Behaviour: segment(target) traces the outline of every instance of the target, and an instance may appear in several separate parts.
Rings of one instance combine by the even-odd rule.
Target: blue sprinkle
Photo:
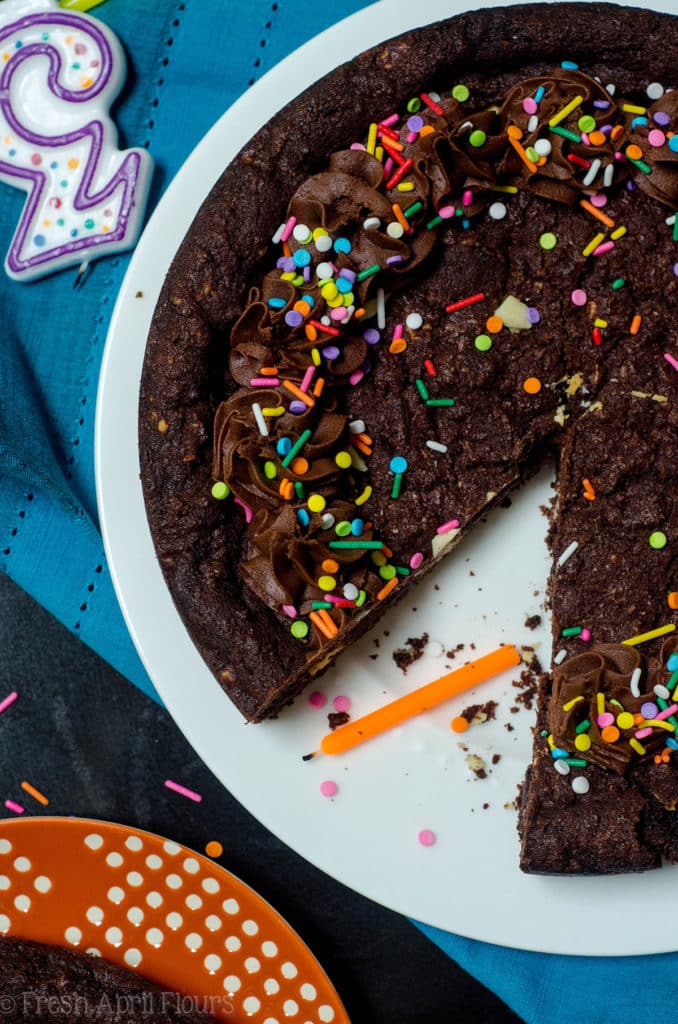
[[[540,103],[545,93],[545,86],[540,86],[537,90],[534,97],[536,103]]]
[[[570,757],[569,753],[561,748],[553,747],[551,750],[551,755],[553,759],[560,759]]]
[[[465,217],[462,221],[462,228],[466,230],[470,228],[470,221],[466,218]]]
[[[276,447],[277,453],[283,457],[288,454],[292,447],[292,442],[290,438],[286,436],[282,436],[278,441]]]
[[[579,70],[579,65],[574,62],[565,60],[561,62],[561,68],[571,70]]]
[[[275,298],[275,297],[268,300],[268,305],[273,308],[278,309],[282,308],[286,305],[286,301],[281,298]]]
[[[640,125],[647,125],[648,121],[647,117],[643,116],[638,116],[632,119],[631,126],[633,130]]]
[[[333,248],[338,253],[342,253],[342,252],[346,254],[350,253],[352,248],[351,243],[347,238],[341,237],[335,240]]]
[[[667,668],[670,673],[678,669],[678,652],[674,652],[668,657],[667,664]]]
[[[299,509],[297,512],[297,516],[298,520],[303,527],[307,527],[309,525],[310,519],[309,515],[306,509]]]
[[[340,293],[346,293],[352,290],[352,286],[351,282],[347,279],[343,277],[338,277],[335,282],[337,288]]]
[[[351,526],[351,532],[353,536],[359,537],[363,534],[364,524],[363,519],[357,518],[352,521]]]
[[[669,148],[674,152],[678,152],[678,135],[673,135],[668,142]]]
[[[302,294],[302,301],[304,301],[308,303],[311,307],[314,307],[315,303],[315,301],[312,296],[308,294],[304,294],[303,296]]]
[[[668,746],[675,750],[678,750],[678,742],[672,737],[670,737],[665,740],[667,746]]]
[[[311,262],[311,254],[305,249],[299,249],[294,252],[293,258],[294,262],[297,267],[303,267],[308,266]]]
[[[407,470],[408,464],[407,460],[403,457],[398,456],[391,459],[389,466],[392,473],[401,474]]]
[[[45,236],[41,234],[35,235],[33,240],[35,245],[39,246],[43,246],[46,241]]]

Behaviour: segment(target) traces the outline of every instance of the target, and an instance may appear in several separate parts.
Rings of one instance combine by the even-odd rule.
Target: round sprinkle
[[[316,268],[316,274],[319,280],[325,280],[333,277],[333,268],[331,264],[327,262],[320,262]]]
[[[435,844],[436,840],[435,834],[432,830],[424,829],[418,833],[418,841],[422,846],[429,847]]]
[[[538,310],[534,307],[528,307],[526,311],[526,316],[528,321],[532,324],[539,323],[541,319],[541,315]]]
[[[328,558],[322,561],[321,567],[325,573],[335,573],[339,571],[339,565],[334,558]]]
[[[397,221],[393,221],[387,225],[386,231],[389,236],[396,239],[401,237],[404,233],[404,229],[402,225]]]
[[[613,714],[606,712],[599,714],[596,719],[596,723],[598,727],[602,729],[607,727],[613,725],[615,720]]]
[[[620,738],[620,732],[618,728],[612,725],[609,725],[602,729],[601,736],[604,742],[609,743],[614,743]]]
[[[307,504],[309,509],[313,512],[318,514],[323,512],[326,506],[325,498],[322,495],[314,494],[309,497]]]
[[[579,639],[584,642],[587,642],[591,640],[591,633],[588,628],[584,627],[581,632]]]
[[[629,729],[633,727],[634,723],[634,716],[629,712],[623,711],[617,716],[616,723],[620,729]]]
[[[648,143],[654,148],[658,148],[664,145],[666,138],[664,132],[659,129],[652,129],[648,134]]]
[[[342,469],[347,469],[351,466],[352,462],[351,456],[348,452],[344,451],[339,451],[335,457],[335,462],[338,467]]]
[[[487,136],[485,132],[479,129],[475,129],[469,136],[469,144],[475,148],[481,147],[485,144]]]
[[[596,120],[590,115],[584,115],[578,119],[578,127],[581,132],[588,133],[594,131],[596,127]]]
[[[666,112],[662,111],[656,111],[653,115],[653,119],[655,123],[660,125],[663,127],[667,127],[670,123],[670,116]]]
[[[309,632],[309,624],[302,620],[295,620],[290,627],[290,632],[295,639],[301,640],[306,638]]]
[[[208,842],[205,847],[205,851],[208,856],[214,858],[220,857],[223,853],[223,845],[218,841],[214,840]]]
[[[488,212],[490,217],[495,220],[500,220],[504,219],[507,213],[507,208],[505,204],[501,202],[494,202],[489,206]]]
[[[363,222],[363,228],[366,230],[378,229],[380,227],[381,223],[380,219],[376,216],[372,216],[367,218]]]
[[[453,87],[451,94],[453,98],[459,102],[466,102],[470,96],[470,92],[467,86],[463,84],[458,84]]]
[[[481,334],[475,337],[474,344],[477,350],[481,352],[488,352],[492,347],[492,340],[487,334]]]
[[[380,333],[378,329],[374,328],[369,328],[363,332],[363,336],[364,340],[370,345],[377,344],[380,340]]]
[[[307,225],[298,223],[294,227],[292,232],[294,239],[302,243],[306,243],[312,239],[312,233]]]
[[[338,791],[338,785],[333,781],[327,780],[320,783],[320,791],[323,796],[329,798],[334,797]]]
[[[406,109],[410,113],[415,113],[420,110],[421,106],[421,101],[418,97],[414,97],[407,101]]]
[[[285,323],[289,326],[293,328],[300,326],[303,321],[303,317],[301,313],[296,310],[292,309],[285,314]],[[328,287],[334,287],[333,285]]]
[[[392,473],[401,474],[407,470],[408,464],[407,460],[403,457],[398,456],[391,459],[389,466]]]
[[[351,707],[351,701],[349,697],[343,695],[339,695],[333,699],[333,706],[337,712],[348,712]]]
[[[311,261],[311,254],[307,250],[302,248],[297,250],[293,256],[293,260],[296,267],[304,267],[310,265]]]
[[[420,132],[424,125],[424,121],[422,117],[418,115],[413,115],[408,118],[407,122],[407,126],[410,132],[416,133]]]
[[[590,782],[583,776],[576,776],[572,781],[571,785],[574,792],[579,795],[583,795],[589,792],[590,788]]]
[[[334,243],[334,248],[335,252],[347,254],[351,252],[352,247],[350,242],[348,238],[339,237]]]
[[[345,537],[351,534],[351,524],[348,520],[343,520],[336,525],[335,531],[338,537]]]
[[[309,696],[308,701],[309,705],[314,708],[319,709],[325,706],[327,699],[325,695],[319,691],[315,691]]]
[[[668,700],[670,696],[670,692],[664,685],[658,684],[654,686],[653,690],[656,696],[664,700]]]
[[[419,568],[423,563],[424,557],[422,552],[416,552],[411,558],[409,562],[410,568],[415,569]]]
[[[322,529],[327,530],[331,529],[335,523],[335,517],[329,513],[325,513],[322,517]]]
[[[455,716],[451,721],[450,725],[452,730],[457,733],[461,733],[465,732],[469,728],[469,724],[466,718],[462,716]]]
[[[642,159],[643,155],[643,151],[641,147],[635,144],[632,144],[626,147],[626,154],[630,159],[634,160],[638,160]]]
[[[538,109],[538,105],[533,97],[526,97],[522,102],[522,106],[525,113],[529,115],[533,115],[537,113]]]
[[[293,459],[290,467],[295,474],[302,476],[308,472],[309,466],[308,460],[303,457],[298,457]]]
[[[576,749],[582,752],[585,752],[589,750],[591,746],[591,738],[585,733],[576,736],[574,743]]]
[[[658,712],[658,706],[653,702],[649,701],[642,704],[640,709],[641,713],[645,719],[654,719]]]
[[[552,146],[548,139],[537,139],[534,144],[534,148],[539,157],[548,157],[552,151]]]
[[[325,592],[332,592],[336,587],[336,578],[330,575],[323,575],[318,578],[317,584],[320,589]]]
[[[667,668],[670,673],[678,669],[678,652],[669,655],[667,662]]]
[[[217,500],[223,500],[229,496],[230,492],[230,488],[227,483],[222,481],[214,482],[211,492],[213,497]]]
[[[396,569],[393,565],[385,564],[380,567],[379,572],[380,577],[385,580],[389,580],[395,577],[396,573]]]
[[[555,234],[551,232],[545,232],[540,235],[539,241],[540,247],[546,251],[553,250],[557,244],[557,238]]]
[[[423,317],[418,313],[410,313],[407,317],[405,322],[407,327],[412,330],[420,329],[423,323]]]
[[[348,600],[354,600],[358,597],[359,591],[358,587],[352,583],[348,583],[344,585],[342,592],[344,597]]]
[[[653,82],[647,86],[646,95],[652,100],[656,100],[660,98],[664,95],[664,88],[662,84],[658,82]]]
[[[573,304],[578,307],[582,307],[586,305],[587,299],[587,293],[582,289],[574,289],[571,294],[571,300]]]
[[[678,134],[671,136],[668,144],[671,151],[674,152],[678,152]]]
[[[571,770],[570,765],[566,764],[563,759],[557,759],[554,763],[555,770],[563,776],[569,775]]]
[[[667,544],[668,540],[666,534],[660,531],[654,531],[649,538],[649,543],[652,548],[656,550],[662,550]]]
[[[542,387],[541,381],[535,377],[529,377],[524,381],[523,386],[524,391],[528,394],[538,394]]]
[[[332,241],[328,234],[324,234],[315,239],[315,247],[318,252],[329,252],[332,248]]]
[[[300,415],[305,413],[307,408],[306,404],[299,400],[295,400],[290,403],[289,410],[292,414],[296,415]]]

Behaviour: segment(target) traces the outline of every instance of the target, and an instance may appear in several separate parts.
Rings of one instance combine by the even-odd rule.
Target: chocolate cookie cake
[[[170,591],[196,645],[230,698],[251,722],[275,715],[459,541],[487,510],[547,458],[557,462],[558,494],[551,518],[554,672],[542,679],[533,762],[521,798],[522,867],[531,872],[637,871],[677,857],[678,730],[677,548],[678,234],[678,18],[614,5],[561,3],[485,9],[409,33],[365,52],[319,81],[258,132],[224,173],[201,209],[170,268],[153,320],[141,382],[140,443],[142,478],[151,532]]]
[[[208,1024],[213,1018],[203,1011],[198,997],[185,997],[178,993],[162,990],[138,975],[98,957],[59,947],[15,938],[0,938],[0,1015],[7,1024],[18,1022],[41,1024],[97,1021],[101,1024],[121,1024],[144,1021],[148,1024]]]

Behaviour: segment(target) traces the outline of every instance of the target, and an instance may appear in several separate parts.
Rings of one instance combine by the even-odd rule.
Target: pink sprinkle
[[[591,204],[597,208],[602,208],[606,205],[608,200],[606,195],[603,193],[598,193],[590,197]]]
[[[435,844],[436,840],[436,835],[432,830],[424,829],[418,833],[418,838],[419,842],[422,846],[429,847]]]
[[[652,129],[648,134],[648,141],[652,147],[657,148],[663,146],[666,140],[665,134],[660,129]]]
[[[0,713],[4,712],[8,708],[18,699],[18,692],[11,692],[0,704]]]
[[[290,216],[281,235],[281,241],[287,241],[291,235],[294,227],[297,222],[297,218],[294,216]]]
[[[409,564],[410,568],[415,569],[419,568],[422,564],[424,559],[424,555],[420,552],[416,552],[411,558]]]
[[[297,609],[292,605],[285,604],[282,607],[283,612],[290,618],[297,618]]]
[[[357,369],[354,373],[350,375],[349,380],[350,384],[354,386],[360,383],[360,382],[365,376],[363,369]]]
[[[440,535],[448,532],[454,529],[456,529],[461,525],[457,519],[453,519],[438,527],[436,532]]]
[[[276,387],[280,385],[280,382],[279,378],[271,377],[266,377],[262,378],[254,378],[250,380],[250,385],[254,387]]]
[[[356,607],[355,602],[356,601],[330,594],[325,594],[323,598],[338,607]]]
[[[25,808],[19,804],[9,799],[5,801],[5,807],[9,810],[17,814],[22,814],[25,812]]]
[[[165,787],[197,803],[202,802],[202,796],[199,794],[169,779],[164,782]]]
[[[595,256],[599,256],[604,254],[614,249],[615,245],[614,241],[610,240],[602,243],[594,249],[592,255]]]
[[[333,699],[333,706],[337,712],[348,712],[351,707],[351,701],[349,697],[340,695]]]
[[[615,719],[613,714],[605,712],[599,715],[596,720],[596,724],[602,729],[608,726],[614,725]]]
[[[347,308],[342,306],[343,307],[337,307],[330,310],[330,318],[335,321],[341,321],[347,318],[349,314]]]
[[[438,215],[443,219],[449,219],[455,215],[455,207],[452,205],[446,205],[439,208]]]
[[[674,714],[678,711],[678,704],[674,704],[669,707],[656,714],[655,717],[658,720],[663,720],[668,718]]]
[[[403,327],[402,323],[399,323],[395,326],[392,337],[392,340],[396,340],[402,338],[403,334]]]
[[[387,127],[390,127],[397,123],[399,119],[399,116],[396,112],[386,118],[382,119],[379,123]]]
[[[677,359],[669,353],[664,353],[664,357],[667,362],[678,372],[678,359]],[[1,706],[0,710],[2,710]]]
[[[334,782],[329,780],[325,780],[320,785],[320,791],[323,796],[330,798],[336,795],[338,788],[337,784]]]
[[[533,97],[526,97],[522,102],[522,106],[525,113],[529,115],[533,115],[537,113],[538,107],[537,103]]]
[[[581,140],[584,144],[585,146],[589,146],[590,148],[591,143],[589,137],[587,133],[582,132],[581,135]]]
[[[584,627],[581,632],[580,636],[580,640],[584,642],[589,642],[591,639],[591,633],[588,628]]]
[[[390,177],[394,164],[393,158],[389,156],[384,164],[384,172],[383,176],[386,181]]]
[[[318,691],[314,691],[308,698],[308,702],[311,707],[319,709],[325,706],[327,700],[326,696],[322,693]]]
[[[468,189],[463,192],[462,199],[462,206],[470,206],[472,202],[473,198],[473,191]]]
[[[652,735],[653,729],[650,727],[644,728],[636,731],[635,736],[636,739],[642,739]]]
[[[417,139],[417,133],[409,131],[406,138],[407,143],[411,144],[412,143]]]
[[[571,294],[571,300],[574,305],[580,307],[586,305],[587,299],[587,293],[582,289],[574,289]]]
[[[253,517],[253,510],[244,502],[238,498],[234,498],[235,503],[236,503],[242,507],[245,513],[246,523],[250,523]]]
[[[315,365],[310,365],[307,369],[300,385],[300,391],[306,392],[308,389],[315,373]]]
[[[365,145],[362,144],[357,142],[355,142],[350,145],[350,149],[353,150],[365,151],[366,149]]]

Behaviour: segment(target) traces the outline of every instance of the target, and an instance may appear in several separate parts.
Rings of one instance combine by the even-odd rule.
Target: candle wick
[[[73,288],[76,290],[81,288],[91,271],[91,265],[89,261],[85,260],[80,265],[77,272],[76,277],[73,283]]]

